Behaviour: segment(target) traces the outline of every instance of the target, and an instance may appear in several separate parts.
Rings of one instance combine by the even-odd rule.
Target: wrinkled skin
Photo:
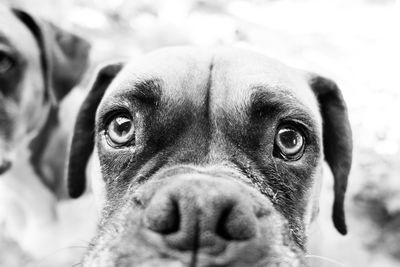
[[[73,155],[70,164],[70,193],[78,197],[82,181],[75,163],[85,161],[80,155],[94,148],[91,164],[91,174],[94,191],[103,204],[101,220],[97,236],[92,242],[83,262],[83,266],[302,266],[308,227],[317,210],[318,189],[320,184],[322,157],[322,120],[317,101],[304,72],[289,68],[276,61],[254,53],[232,49],[197,50],[189,48],[170,48],[149,54],[125,66],[119,71],[103,69],[83,107],[75,130],[85,127],[86,134],[95,115],[94,136],[76,133],[72,146]],[[284,123],[296,123],[304,126],[306,141],[303,155],[298,159],[289,162],[277,154],[274,142],[277,129]],[[111,116],[129,112],[135,128],[135,141],[117,148],[110,144],[107,127]]]

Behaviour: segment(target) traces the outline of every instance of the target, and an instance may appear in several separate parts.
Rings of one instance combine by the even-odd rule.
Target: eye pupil
[[[129,143],[134,139],[135,133],[133,122],[129,117],[120,115],[114,118],[109,124],[106,131],[107,139],[110,145],[114,145],[121,146]]]
[[[304,147],[304,138],[302,134],[296,129],[287,125],[286,127],[281,127],[278,131],[275,140],[275,145],[279,151],[279,155],[287,160],[296,160],[300,158],[302,154]]]
[[[282,144],[289,148],[295,148],[299,142],[299,137],[297,133],[295,131],[287,129],[283,129],[281,133],[280,134],[280,139]]]
[[[131,122],[129,119],[122,117],[118,117],[115,121],[114,127],[114,131],[120,136],[123,136],[129,133],[132,126]]]

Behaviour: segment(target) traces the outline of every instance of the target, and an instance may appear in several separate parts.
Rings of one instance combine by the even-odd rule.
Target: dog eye
[[[5,53],[0,51],[0,73],[4,73],[11,69],[13,66],[14,62],[12,58]]]
[[[121,146],[125,145],[133,139],[135,135],[135,131],[133,121],[131,118],[125,115],[120,115],[113,118],[108,125],[106,131],[106,135],[108,139],[112,144],[111,145],[117,146]]]
[[[285,125],[278,128],[275,138],[275,146],[276,150],[278,150],[276,154],[280,155],[283,159],[291,161],[298,160],[303,155],[305,143],[305,139],[302,133],[296,128],[292,126]]]

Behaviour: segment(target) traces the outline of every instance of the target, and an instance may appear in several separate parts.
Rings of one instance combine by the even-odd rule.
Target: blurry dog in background
[[[64,167],[67,151],[68,131],[71,127],[64,125],[72,121],[65,118],[60,118],[60,104],[71,90],[79,83],[87,69],[90,46],[88,42],[77,36],[67,32],[48,22],[38,19],[23,11],[0,6],[0,172],[0,221],[4,232],[30,253],[40,255],[41,246],[36,242],[50,242],[50,247],[56,244],[50,240],[46,240],[42,233],[49,230],[57,221],[56,203],[58,198],[64,197]],[[72,116],[79,105],[71,105],[64,114]]]

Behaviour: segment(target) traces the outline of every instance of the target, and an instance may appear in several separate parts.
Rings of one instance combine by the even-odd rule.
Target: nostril
[[[216,232],[219,236],[228,241],[233,239],[226,226],[227,221],[232,209],[232,207],[230,206],[222,210],[219,220],[217,221]]]
[[[229,206],[222,210],[220,217],[217,223],[216,230],[216,234],[224,239],[228,241],[243,241],[248,240],[252,238],[256,235],[257,223],[255,216],[249,211],[251,210],[239,205],[235,205],[233,206]]]
[[[152,200],[146,210],[145,217],[145,223],[148,229],[159,233],[164,235],[174,233],[178,231],[180,226],[180,215],[178,203],[174,199],[164,196],[160,197],[156,196],[156,198]]]
[[[0,159],[0,175],[4,173],[10,169],[12,164],[11,163],[9,160],[4,159]]]

